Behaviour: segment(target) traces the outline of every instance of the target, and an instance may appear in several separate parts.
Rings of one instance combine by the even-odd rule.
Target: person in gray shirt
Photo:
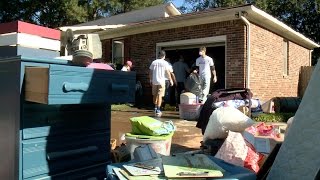
[[[188,66],[184,61],[184,59],[182,55],[179,56],[179,61],[175,62],[173,65],[173,71],[176,78],[177,86],[176,84],[176,89],[177,93],[176,100],[177,105],[180,104],[180,94],[181,94],[184,89],[185,91],[185,86],[184,84],[187,76],[187,72],[189,75],[190,71],[190,70]]]

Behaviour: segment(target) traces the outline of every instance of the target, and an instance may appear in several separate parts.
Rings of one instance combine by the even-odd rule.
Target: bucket
[[[157,137],[155,136],[133,135],[129,133],[127,133],[125,137],[126,139],[126,143],[129,151],[131,155],[131,159],[135,158],[134,157],[133,153],[134,153],[135,148],[143,145],[147,145],[150,144],[152,148],[153,148],[155,152],[161,154],[161,155],[170,156],[171,146],[172,137],[173,133],[169,135],[165,136],[161,136]]]
[[[202,108],[203,104],[199,103],[195,104],[180,104],[179,107],[179,114],[181,119],[190,120],[197,120],[199,118],[200,112]]]

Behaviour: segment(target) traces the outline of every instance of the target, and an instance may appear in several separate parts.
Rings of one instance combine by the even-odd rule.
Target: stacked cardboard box
[[[0,24],[0,57],[10,57],[20,55],[30,57],[42,57],[51,58],[55,57],[60,56],[60,31],[53,29],[32,24],[24,22],[18,21],[13,21],[15,22],[3,23]]]

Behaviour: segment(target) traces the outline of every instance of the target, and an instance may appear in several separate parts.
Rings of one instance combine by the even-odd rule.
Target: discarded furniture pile
[[[2,155],[0,162],[0,179],[85,179],[89,178],[104,179],[107,164],[111,163],[110,152],[110,137],[111,103],[119,103],[134,102],[135,86],[135,72],[109,71],[78,66],[70,60],[52,58],[60,55],[60,31],[17,21],[19,22],[0,24],[0,72],[1,93],[0,98],[0,143],[0,151]]]

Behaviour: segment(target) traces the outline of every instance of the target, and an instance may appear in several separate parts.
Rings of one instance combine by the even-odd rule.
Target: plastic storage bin
[[[197,103],[197,98],[195,94],[188,92],[184,93],[183,92],[180,96],[180,103],[183,104],[193,104]]]
[[[136,135],[128,133],[127,133],[125,137],[127,146],[131,155],[131,158],[132,160],[134,156],[133,155],[135,148],[140,146],[150,144],[156,153],[158,153],[162,155],[169,156],[170,154],[171,148],[171,144],[173,133],[165,136],[156,136]]]
[[[202,108],[203,104],[199,103],[195,104],[180,104],[179,107],[179,114],[181,119],[190,120],[197,120],[199,118],[200,112]]]

